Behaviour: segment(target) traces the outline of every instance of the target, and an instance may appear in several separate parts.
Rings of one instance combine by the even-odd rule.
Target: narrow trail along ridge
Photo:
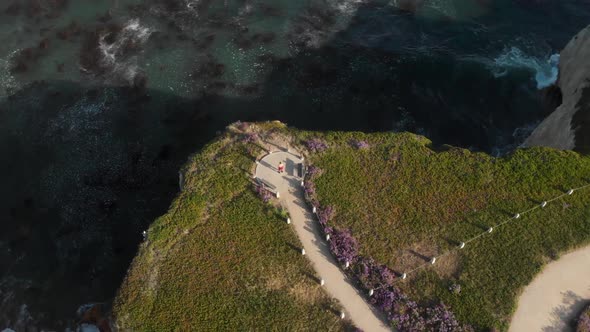
[[[302,162],[301,158],[292,153],[278,150],[267,155],[258,162],[256,169],[255,176],[260,179],[274,185],[279,192],[280,200],[287,209],[293,226],[306,252],[306,258],[311,261],[318,276],[325,281],[325,288],[330,296],[338,300],[344,309],[346,316],[359,328],[367,332],[380,331],[390,331],[381,314],[365,300],[364,296],[356,290],[342,271],[333,257],[326,242],[321,233],[312,212],[305,201],[301,184],[301,178],[297,177],[297,165]],[[280,161],[285,165],[285,173],[278,174],[277,167]]]
[[[590,298],[590,245],[562,256],[556,261],[547,265],[524,290],[518,301],[517,309],[512,319],[509,332],[535,331],[574,331],[570,324],[576,317]]]

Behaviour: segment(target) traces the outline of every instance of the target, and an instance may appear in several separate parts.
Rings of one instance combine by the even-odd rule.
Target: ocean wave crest
[[[525,54],[524,52],[517,47],[512,47],[507,49],[494,59],[491,70],[495,77],[501,77],[506,75],[510,69],[524,69],[535,73],[534,77],[537,85],[537,89],[543,89],[555,83],[557,79],[558,75],[559,54],[553,54],[548,59],[542,60],[536,57]]]

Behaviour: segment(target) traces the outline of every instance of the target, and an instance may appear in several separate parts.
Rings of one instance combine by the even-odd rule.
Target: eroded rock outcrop
[[[559,67],[560,71],[557,86],[561,90],[562,98],[562,103],[539,125],[525,142],[523,146],[547,146],[562,149],[571,149],[586,153],[590,153],[590,25],[580,32],[572,39],[561,53]]]

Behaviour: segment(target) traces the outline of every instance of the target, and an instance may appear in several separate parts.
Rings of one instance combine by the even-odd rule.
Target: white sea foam
[[[303,44],[307,48],[319,48],[335,34],[348,26],[351,19],[359,8],[361,4],[365,3],[369,0],[328,0],[328,7],[323,9],[320,14],[310,13],[308,17],[300,22],[294,22],[302,28],[301,32],[294,36],[299,43],[293,44]],[[291,45],[291,56],[301,51],[300,47]],[[335,19],[335,23],[331,22],[329,23],[324,22],[325,15]]]
[[[10,53],[6,58],[2,59],[0,57],[0,98],[9,95],[14,91],[18,90],[19,86],[17,81],[12,75],[10,71],[13,56],[17,54],[21,50],[19,49]]]
[[[195,13],[198,14],[197,11],[197,7],[200,2],[200,0],[185,0],[185,4],[187,9],[190,11]]]
[[[125,46],[131,43],[140,46],[144,45],[154,31],[148,27],[141,25],[139,19],[130,19],[125,25],[118,35],[115,41],[112,43],[107,42],[108,33],[102,34],[99,39],[99,48],[102,54],[102,65],[111,70],[119,78],[131,83],[139,70],[136,55],[130,56],[123,54]]]
[[[120,32],[115,42],[110,45],[106,40],[107,35],[106,33],[100,36],[99,43],[99,48],[103,55],[103,60],[110,64],[114,63],[119,55],[121,55],[121,51],[123,46],[130,42],[144,44],[152,33],[150,28],[140,25],[139,19],[133,19],[128,21],[124,27]]]
[[[534,73],[534,76],[538,90],[552,85],[557,80],[558,74],[559,54],[554,54],[549,57],[549,59],[543,60],[526,54],[517,47],[512,47],[507,49],[494,59],[492,65],[492,71],[495,77],[501,77],[506,75],[510,70],[517,69],[525,69]]]
[[[360,5],[366,2],[366,0],[331,0],[330,2],[331,6],[338,10],[341,14],[349,15],[351,16],[356,13],[356,12]]]

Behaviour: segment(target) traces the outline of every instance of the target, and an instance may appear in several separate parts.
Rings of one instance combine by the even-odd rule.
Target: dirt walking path
[[[509,331],[514,332],[542,332],[575,331],[571,324],[583,308],[590,300],[590,245],[583,248],[562,256],[558,260],[547,265],[543,270],[525,289],[519,299],[517,309],[512,319]]]
[[[306,257],[311,261],[318,276],[325,281],[324,287],[332,297],[338,300],[344,309],[346,316],[359,328],[366,332],[381,331],[391,331],[385,323],[381,314],[366,301],[364,296],[358,292],[343,273],[331,254],[327,245],[312,214],[304,199],[301,184],[301,179],[297,177],[297,166],[302,160],[298,157],[288,152],[280,151],[265,156],[256,167],[256,177],[264,180],[276,186],[280,194],[280,200],[286,207],[289,213],[292,224],[306,252]],[[285,173],[278,174],[276,167],[281,161],[286,165]]]

